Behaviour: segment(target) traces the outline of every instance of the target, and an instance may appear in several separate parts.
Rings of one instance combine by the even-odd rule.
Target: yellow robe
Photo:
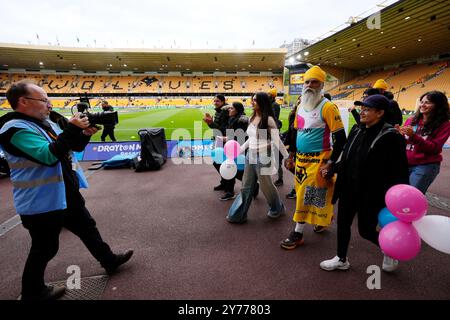
[[[343,124],[337,106],[325,99],[321,102],[319,106],[313,110],[308,112],[299,107],[294,121],[294,125],[297,130],[297,148],[295,172],[296,208],[293,219],[296,222],[306,222],[310,224],[315,224],[323,226],[327,226],[331,223],[333,215],[333,206],[331,202],[334,190],[335,178],[329,179],[324,179],[321,174],[320,167],[326,164],[330,158],[332,151],[330,144],[330,134],[339,130],[343,130]]]

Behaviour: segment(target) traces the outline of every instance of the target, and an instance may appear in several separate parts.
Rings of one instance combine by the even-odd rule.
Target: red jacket
[[[415,132],[420,132],[416,133],[407,140],[407,152],[408,164],[410,166],[442,162],[442,149],[444,144],[450,136],[450,122],[445,122],[435,130],[428,136],[420,134],[423,130],[423,120],[421,119],[418,125],[413,127]],[[406,120],[405,125],[411,125],[413,117]]]

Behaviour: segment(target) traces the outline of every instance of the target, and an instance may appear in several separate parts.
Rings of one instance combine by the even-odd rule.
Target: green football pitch
[[[202,120],[207,111],[213,117],[215,112],[213,108],[203,108],[199,109],[183,108],[173,108],[171,109],[149,110],[142,111],[128,112],[119,109],[119,123],[115,129],[115,135],[118,140],[138,140],[137,131],[142,128],[147,128],[164,127],[167,140],[194,139],[209,139],[212,135],[212,131]],[[284,109],[280,113],[280,118],[283,122],[283,129],[287,127],[287,118],[290,110]],[[247,117],[253,113],[250,108],[245,110]],[[93,137],[92,141],[98,141],[101,135],[98,134]]]
[[[208,139],[212,136],[212,132],[202,120],[206,112],[210,113],[213,117],[214,113],[213,107],[207,108],[188,108],[162,107],[157,109],[116,109],[119,114],[119,122],[116,126],[115,131],[115,135],[118,141],[128,141],[139,140],[138,133],[139,129],[161,127],[165,129],[166,139],[169,140]],[[289,109],[282,109],[280,115],[283,125],[281,132],[287,130]],[[100,141],[101,130],[90,140],[93,141]],[[349,121],[349,127],[351,128],[355,122],[350,114]],[[246,116],[253,114],[251,108],[245,108]],[[57,111],[69,117],[70,114],[63,111]],[[97,112],[101,109],[95,109],[91,112]],[[0,116],[7,112],[0,111]],[[404,115],[404,120],[408,117]],[[110,141],[108,136],[107,141]]]
[[[208,113],[213,117],[215,112],[213,107],[196,108],[172,107],[162,107],[151,109],[134,109],[122,108],[124,109],[115,108],[119,115],[119,122],[115,128],[115,136],[118,141],[128,141],[139,140],[138,133],[139,129],[148,128],[156,128],[160,127],[164,128],[167,140],[209,139],[212,135],[212,131],[202,120],[205,114]],[[287,118],[289,113],[288,109],[281,109],[280,119],[283,121],[283,130],[287,129]],[[92,137],[91,141],[100,141],[101,131]],[[68,117],[70,116],[70,112],[62,110],[54,110]],[[246,116],[252,115],[252,108],[245,108]],[[96,112],[101,111],[101,109],[94,108],[91,112]],[[0,116],[6,113],[5,111],[0,111]],[[108,136],[106,141],[110,141]]]

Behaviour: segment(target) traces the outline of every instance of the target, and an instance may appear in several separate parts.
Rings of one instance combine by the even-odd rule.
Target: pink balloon
[[[227,158],[232,160],[236,158],[238,156],[240,148],[240,146],[238,142],[234,140],[227,141],[224,147],[224,152]]]
[[[380,231],[379,238],[379,243],[382,250],[385,254],[393,258],[402,261],[412,260],[419,252],[421,247],[421,240],[419,235],[415,228],[411,224],[400,221],[396,221],[387,225]]]
[[[426,214],[428,206],[427,200],[423,193],[414,187],[409,185],[404,184],[400,184],[392,187],[386,192],[385,199],[386,205],[390,212],[400,220],[406,222],[410,222],[415,221],[421,218]]]

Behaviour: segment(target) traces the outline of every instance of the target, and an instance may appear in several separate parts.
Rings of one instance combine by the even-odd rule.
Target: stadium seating
[[[112,75],[74,75],[25,73],[17,74],[0,73],[0,94],[5,93],[10,84],[26,78],[33,80],[51,94],[61,94],[65,97],[51,99],[55,108],[66,108],[74,105],[72,101],[77,94],[86,92],[108,97],[110,93],[131,95],[132,98],[123,97],[107,98],[113,105],[123,107],[182,106],[212,106],[212,95],[219,92],[224,93],[243,94],[239,97],[229,96],[229,102],[240,101],[249,106],[251,101],[247,98],[252,92],[267,91],[274,86],[279,92],[283,92],[283,80],[282,76],[271,77],[267,76],[185,76],[151,75],[128,76]],[[420,95],[431,90],[438,90],[450,94],[450,63],[441,61],[427,64],[416,64],[392,69],[373,72],[362,75],[344,83],[328,89],[334,100],[349,101],[359,100],[365,90],[371,86],[378,79],[385,79],[389,86],[388,90],[393,93],[401,108],[408,110],[415,110]],[[0,108],[8,108],[9,104],[4,99],[0,101]],[[148,94],[149,97],[132,96],[134,94]],[[283,104],[283,99],[277,99],[278,103]],[[100,105],[99,99],[94,105]],[[198,98],[198,93],[205,96]]]
[[[414,110],[417,105],[419,97],[427,91],[436,90],[442,91],[448,95],[450,94],[450,72],[449,63],[441,62],[429,64],[417,64],[395,69],[379,71],[360,76],[343,84],[336,86],[329,91],[334,100],[359,100],[366,89],[372,85],[378,79],[385,79],[389,86],[388,91],[391,91],[402,109],[410,110]]]
[[[26,78],[33,80],[41,86],[49,93],[75,94],[84,92],[104,94],[111,93],[135,93],[176,94],[202,93],[213,94],[219,92],[247,93],[261,91],[268,91],[272,86],[282,92],[282,77],[251,76],[247,77],[229,76],[223,76],[219,77],[207,76],[197,77],[193,76],[187,77],[165,76],[160,75],[152,76],[106,76],[84,75],[66,75],[16,74],[0,74],[0,93],[3,93],[10,84]]]
[[[27,78],[34,81],[50,94],[63,94],[68,96],[60,98],[50,98],[54,108],[69,108],[75,104],[74,100],[77,94],[87,92],[107,97],[110,93],[127,94],[139,94],[160,95],[160,97],[140,97],[136,96],[131,98],[122,97],[106,98],[112,105],[120,107],[181,106],[212,106],[212,96],[217,93],[240,93],[247,98],[252,92],[266,91],[274,87],[282,93],[283,83],[282,76],[275,77],[259,76],[222,76],[218,77],[210,76],[169,76],[165,75],[145,76],[113,76],[40,74],[14,74],[0,73],[0,93],[5,93],[10,84]],[[249,107],[251,99],[230,96],[229,102],[240,101]],[[0,101],[0,108],[9,108],[7,101]],[[95,106],[99,106],[101,99],[90,101]],[[205,94],[205,97],[189,96],[191,94],[200,94]],[[278,98],[278,103],[282,104],[284,99]]]

